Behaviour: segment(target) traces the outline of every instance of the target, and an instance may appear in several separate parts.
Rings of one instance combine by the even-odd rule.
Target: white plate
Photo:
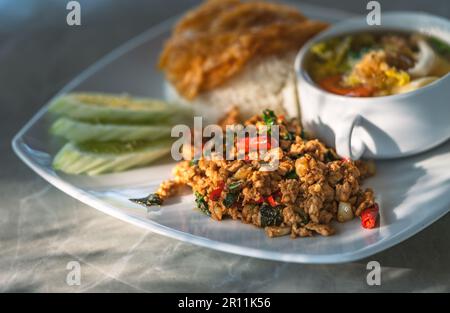
[[[445,144],[425,154],[400,160],[378,162],[378,174],[366,183],[375,189],[381,209],[380,227],[372,230],[363,230],[357,220],[337,226],[337,235],[330,237],[304,238],[293,240],[288,237],[269,239],[261,229],[230,220],[215,222],[194,209],[193,195],[187,195],[173,200],[166,205],[147,214],[144,208],[129,202],[128,198],[142,197],[153,191],[162,180],[170,177],[170,170],[173,164],[162,164],[127,172],[96,177],[72,176],[54,172],[51,166],[51,158],[62,144],[47,134],[52,118],[46,114],[47,108],[43,107],[23,128],[13,139],[13,147],[18,156],[39,175],[64,192],[97,209],[120,219],[163,235],[202,246],[231,253],[267,259],[304,263],[337,263],[361,259],[394,245],[418,232],[448,212],[450,205],[450,143]],[[163,42],[167,38],[173,19],[146,32],[117,49],[84,72],[60,92],[64,93],[75,90],[114,92],[127,92],[134,95],[162,97],[163,76],[156,69],[156,61]],[[302,5],[301,9],[309,16],[332,22],[350,16],[342,12]]]

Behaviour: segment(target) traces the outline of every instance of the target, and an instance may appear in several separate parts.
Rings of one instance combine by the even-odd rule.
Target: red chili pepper
[[[351,160],[351,159],[347,157],[343,157],[341,161],[343,162],[341,163],[350,162]]]
[[[264,202],[264,199],[261,195],[260,198],[255,202],[259,204],[260,204]]]
[[[271,148],[271,144],[270,137],[269,137],[265,135],[262,135],[258,137],[257,142],[257,148],[259,149],[263,149],[270,150]]]
[[[266,148],[264,149],[269,150],[271,149],[271,145],[270,138],[265,135],[262,135],[255,138],[246,137],[244,138],[240,138],[237,143],[237,148],[240,150],[245,149],[243,150],[247,153],[250,151],[258,151],[256,150],[261,149]]]
[[[379,210],[378,204],[376,202],[374,205],[362,211],[360,216],[361,218],[361,223],[362,227],[369,229],[374,228],[376,224],[378,216]]]
[[[340,83],[342,78],[339,74],[334,76],[328,77],[319,82],[319,85],[324,89],[330,92],[335,94],[348,96],[359,97],[367,97],[372,96],[373,92],[374,92],[373,88],[365,86],[347,87],[343,87]]]
[[[278,204],[275,200],[271,194],[268,198],[267,196],[267,200],[270,205],[270,206],[274,207],[278,205]]]
[[[249,137],[244,137],[246,138],[239,138],[237,142],[237,146],[238,150],[240,150],[245,149],[243,150],[247,153],[249,150]]]
[[[224,182],[221,182],[218,187],[211,192],[210,195],[211,200],[216,201],[219,199],[221,194],[223,190],[225,185]]]

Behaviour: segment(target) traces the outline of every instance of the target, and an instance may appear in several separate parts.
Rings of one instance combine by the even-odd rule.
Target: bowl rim
[[[371,97],[353,97],[335,94],[323,89],[311,80],[304,66],[304,61],[312,45],[323,40],[340,36],[348,33],[363,32],[367,30],[373,31],[385,29],[425,33],[427,33],[423,30],[419,30],[413,26],[406,25],[401,27],[398,27],[387,24],[376,25],[372,26],[365,23],[365,16],[358,16],[338,23],[309,40],[298,52],[295,59],[294,66],[296,76],[303,84],[307,84],[316,91],[328,97],[338,100],[369,103],[370,102],[400,99],[417,96],[419,94],[436,88],[450,80],[450,72],[427,85],[419,88],[415,90],[399,94]],[[407,19],[419,18],[426,19],[430,25],[429,27],[437,26],[440,30],[445,32],[449,38],[443,38],[434,34],[432,35],[450,44],[450,21],[442,17],[427,13],[412,11],[392,11],[383,13],[382,20],[392,21],[399,18],[409,18]]]

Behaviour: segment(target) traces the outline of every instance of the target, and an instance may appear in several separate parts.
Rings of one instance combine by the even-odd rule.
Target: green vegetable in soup
[[[311,77],[322,89],[335,94],[354,97],[362,97],[385,96],[408,91],[413,86],[422,86],[432,80],[420,80],[420,84],[417,83],[418,79],[425,79],[424,74],[416,74],[421,72],[414,67],[420,64],[429,64],[430,69],[427,75],[436,79],[450,72],[450,45],[439,39],[416,33],[406,33],[395,31],[388,32],[375,32],[346,35],[324,40],[312,46],[306,68]],[[424,60],[424,52],[419,47],[417,38],[427,41],[437,54],[433,62],[419,62]],[[414,79],[414,84],[409,83]]]
[[[334,75],[346,71],[350,68],[347,58],[347,55],[350,49],[353,38],[350,35],[341,39],[334,38],[330,40],[318,43],[313,46],[311,50],[315,58],[311,65],[311,72],[314,80],[321,79],[329,75]]]
[[[443,41],[434,37],[430,37],[428,40],[429,44],[432,46],[435,51],[445,57],[450,57],[450,45],[449,45]]]

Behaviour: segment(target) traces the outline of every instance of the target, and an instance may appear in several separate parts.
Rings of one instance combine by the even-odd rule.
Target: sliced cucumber
[[[67,143],[57,154],[53,161],[53,168],[69,174],[79,174],[96,175],[104,173],[122,171],[134,167],[146,165],[170,152],[172,141],[168,139],[151,142],[138,141],[126,143],[120,142],[89,142],[76,144],[72,142]]]
[[[192,110],[187,107],[174,104],[170,104],[160,100],[144,98],[133,98],[127,95],[112,95],[100,93],[71,93],[55,99],[51,104],[48,111],[78,120],[102,122],[139,123],[151,122],[166,123],[182,122],[192,117]]]
[[[78,142],[95,141],[103,142],[108,141],[129,141],[144,140],[148,141],[158,139],[164,137],[170,138],[171,131],[171,127],[167,125],[137,125],[115,124],[92,123],[70,119],[72,118],[61,117],[54,122],[50,130],[53,135],[60,136],[70,141]]]

